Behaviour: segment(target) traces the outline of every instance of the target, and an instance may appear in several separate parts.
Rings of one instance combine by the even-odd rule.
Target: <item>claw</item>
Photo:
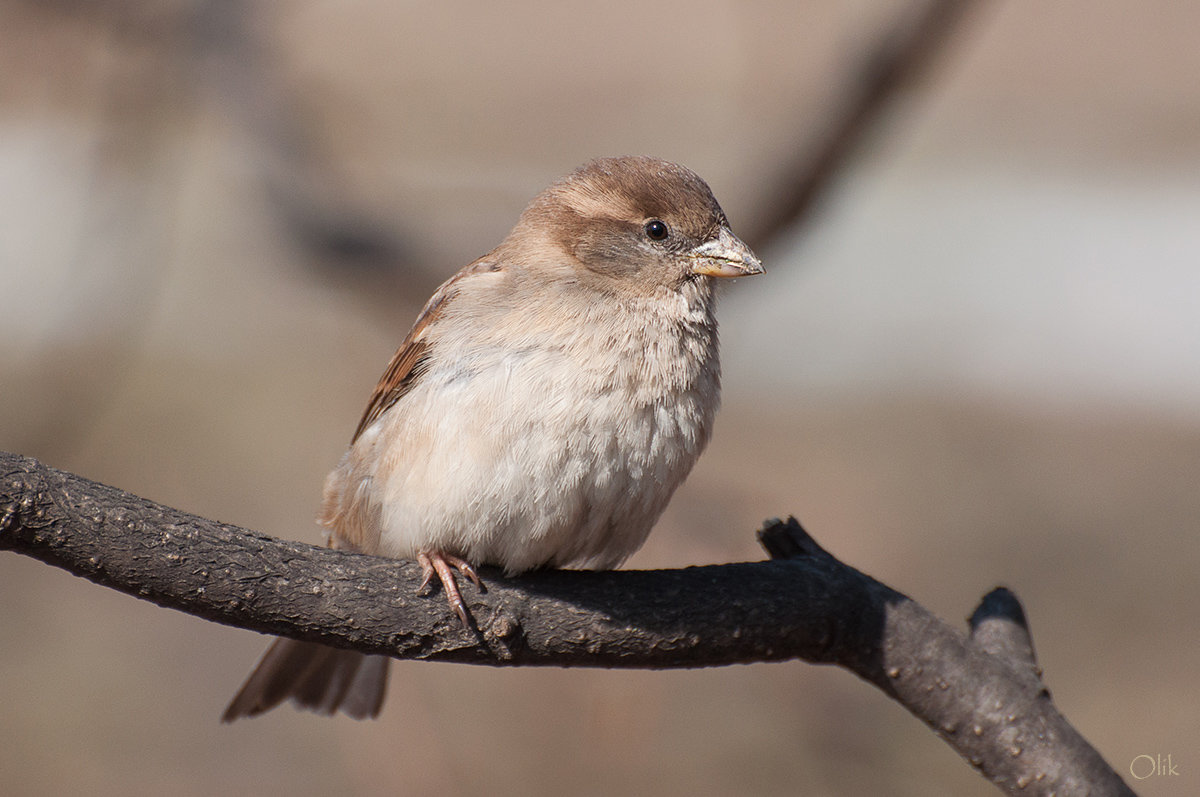
[[[455,576],[454,570],[467,577],[480,591],[484,591],[484,587],[473,567],[469,562],[458,557],[437,552],[423,552],[418,554],[418,561],[422,568],[423,578],[419,591],[423,591],[431,584],[435,573],[443,589],[450,607],[468,630],[472,628],[471,616],[462,598]]]

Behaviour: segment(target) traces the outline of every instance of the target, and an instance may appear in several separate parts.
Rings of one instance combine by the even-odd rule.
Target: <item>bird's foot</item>
[[[458,557],[437,552],[421,552],[417,558],[423,572],[423,580],[418,591],[423,591],[432,583],[435,573],[439,580],[450,606],[468,630],[472,628],[471,616],[462,598],[456,579],[455,570],[466,577],[482,592],[484,588],[471,563]]]

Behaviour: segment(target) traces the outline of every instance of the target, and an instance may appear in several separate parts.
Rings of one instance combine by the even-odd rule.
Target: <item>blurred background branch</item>
[[[905,8],[898,22],[884,31],[879,43],[868,49],[849,80],[842,80],[841,98],[821,124],[828,126],[811,143],[798,145],[794,159],[781,163],[767,201],[761,202],[765,210],[752,220],[746,239],[755,247],[766,248],[783,231],[793,231],[808,219],[811,210],[845,169],[855,150],[879,123],[879,118],[895,95],[912,87],[942,49],[952,41],[955,28],[966,12],[979,3],[975,0],[929,0],[915,10]]]

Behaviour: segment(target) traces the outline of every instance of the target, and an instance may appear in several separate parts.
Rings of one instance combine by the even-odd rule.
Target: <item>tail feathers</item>
[[[227,722],[264,713],[290,697],[298,707],[325,715],[331,715],[339,711],[355,719],[374,718],[380,711],[385,694],[389,660],[385,657],[371,656],[309,642],[280,638],[273,643],[223,714],[222,721]]]

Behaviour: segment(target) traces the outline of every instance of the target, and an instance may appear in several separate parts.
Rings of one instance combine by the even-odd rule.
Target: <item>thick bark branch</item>
[[[924,721],[984,775],[1011,794],[1133,794],[1053,706],[1038,673],[1021,606],[1006,589],[992,592],[972,617],[970,637],[949,627],[905,596],[842,563],[819,547],[794,521],[771,521],[759,536],[774,560],[663,571],[546,571],[510,579],[487,571],[485,594],[463,585],[479,630],[467,632],[442,600],[417,596],[421,569],[415,564],[284,541],[182,512],[16,455],[0,452],[0,547],[31,556],[117,590],[220,623],[397,657],[486,664],[650,668],[693,667],[797,658],[842,666],[883,690]]]

